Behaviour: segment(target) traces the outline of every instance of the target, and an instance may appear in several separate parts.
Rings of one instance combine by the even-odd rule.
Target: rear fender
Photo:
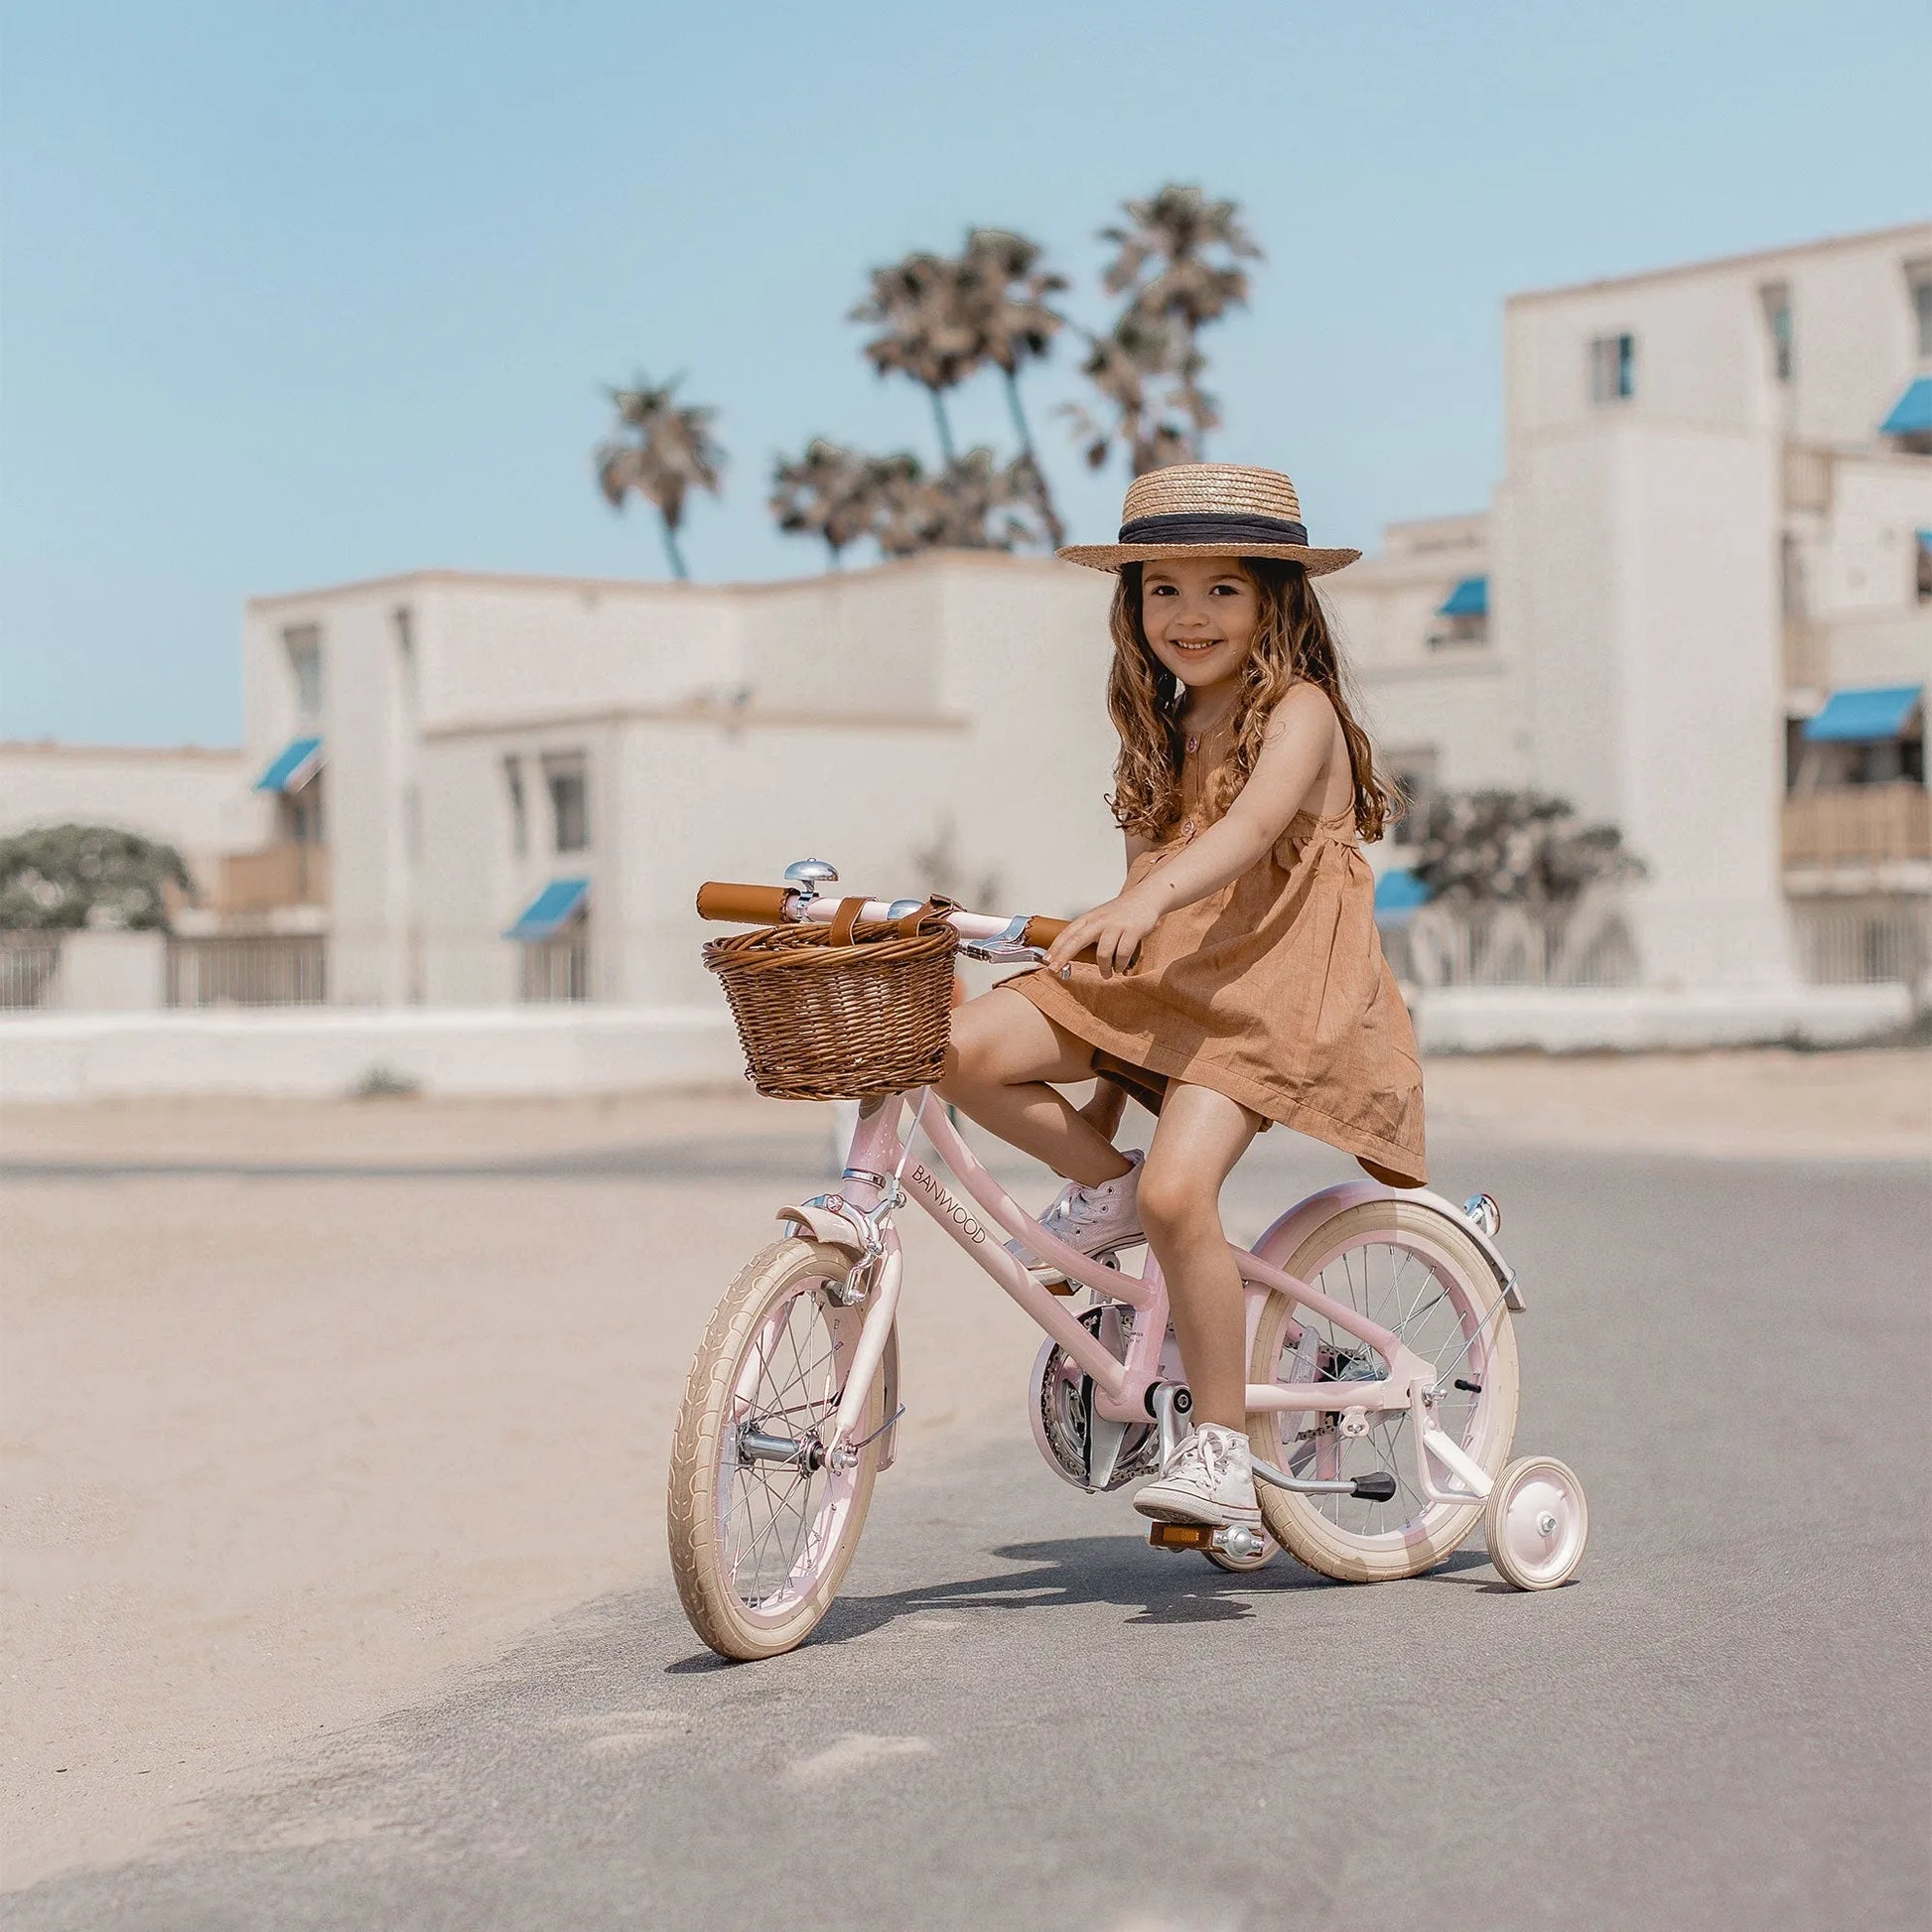
[[[1281,1269],[1309,1234],[1331,1218],[1365,1202],[1390,1200],[1423,1206],[1443,1216],[1484,1256],[1511,1311],[1521,1313],[1527,1306],[1514,1272],[1491,1239],[1450,1200],[1424,1188],[1400,1188],[1365,1178],[1336,1184],[1312,1195],[1279,1217],[1252,1247],[1254,1255]]]

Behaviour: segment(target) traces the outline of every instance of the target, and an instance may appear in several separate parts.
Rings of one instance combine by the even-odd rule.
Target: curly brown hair
[[[1260,615],[1236,707],[1234,748],[1209,777],[1205,804],[1211,819],[1224,813],[1256,767],[1270,715],[1295,682],[1308,682],[1321,689],[1333,707],[1346,741],[1353,782],[1355,823],[1360,837],[1372,841],[1402,812],[1401,793],[1375,771],[1371,742],[1354,717],[1342,663],[1322,606],[1300,563],[1242,557],[1241,568],[1257,589]],[[1121,742],[1109,806],[1122,830],[1155,841],[1165,839],[1180,813],[1181,713],[1186,687],[1161,664],[1146,636],[1142,614],[1142,566],[1131,562],[1120,569],[1110,617],[1114,653],[1108,686],[1108,708]]]

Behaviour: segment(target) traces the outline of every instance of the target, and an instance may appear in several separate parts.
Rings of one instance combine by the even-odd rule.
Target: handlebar
[[[810,895],[789,888],[726,882],[706,882],[698,891],[696,908],[701,918],[717,922],[773,924],[797,922],[830,923],[841,901],[835,893]],[[1037,914],[1008,918],[956,908],[947,915],[963,941],[981,956],[1019,960],[1044,951],[1070,922]],[[888,901],[867,900],[859,916],[867,921],[884,921],[892,915]]]

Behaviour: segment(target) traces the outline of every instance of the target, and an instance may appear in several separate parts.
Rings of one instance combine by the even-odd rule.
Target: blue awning
[[[1376,884],[1374,894],[1374,912],[1378,919],[1407,916],[1429,900],[1431,895],[1429,887],[1413,872],[1406,869],[1393,869],[1382,874]]]
[[[313,777],[321,762],[323,741],[318,735],[294,739],[271,762],[252,788],[257,791],[285,793],[298,789]]]
[[[1478,618],[1487,616],[1487,576],[1472,576],[1459,581],[1444,604],[1439,607],[1437,615],[1449,618]]]
[[[590,881],[578,878],[551,881],[538,894],[503,936],[523,943],[549,939],[586,909]]]
[[[1880,426],[1880,434],[1901,436],[1932,434],[1932,375],[1918,377],[1908,385]]]
[[[1803,736],[1808,743],[1882,742],[1900,737],[1924,695],[1922,685],[1852,689],[1833,692],[1822,710],[1805,723]]]

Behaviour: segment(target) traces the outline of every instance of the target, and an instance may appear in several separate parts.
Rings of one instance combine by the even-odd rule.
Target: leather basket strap
[[[844,947],[853,943],[854,928],[866,901],[863,896],[841,898],[830,925],[829,936],[831,945]]]

